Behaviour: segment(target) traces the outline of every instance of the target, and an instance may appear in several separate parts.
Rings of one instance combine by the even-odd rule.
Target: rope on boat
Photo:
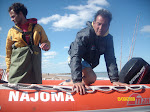
[[[18,90],[21,89],[27,89],[42,90],[55,90],[65,92],[71,93],[75,93],[76,91],[76,89],[72,90],[72,87],[70,86],[60,86],[54,85],[56,86],[51,85],[53,86],[48,85],[44,85],[30,84],[32,85],[28,84],[21,84],[23,83],[14,84],[6,83],[8,84],[3,84],[3,86]],[[100,92],[110,92],[114,90],[115,91],[122,92],[126,92],[130,90],[133,91],[137,91],[141,90],[145,88],[150,88],[149,86],[143,85],[131,85],[129,86],[90,86],[89,85],[90,89],[86,89],[86,92],[89,93],[93,93],[97,91]]]
[[[3,86],[4,86],[16,89],[35,89],[39,90],[43,89],[50,90],[54,90],[52,85],[51,87],[50,85],[48,86],[44,85],[30,84],[32,85],[28,84],[24,84],[20,83],[16,84],[6,83],[8,84],[3,84]]]
[[[113,90],[121,92],[125,92],[129,90],[133,91],[137,91],[143,89],[144,89],[144,85],[132,85],[130,86],[95,86],[91,87],[93,91],[97,91],[95,90],[100,91],[112,91]]]

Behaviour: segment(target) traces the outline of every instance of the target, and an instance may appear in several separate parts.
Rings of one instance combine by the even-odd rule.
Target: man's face
[[[109,24],[110,26],[108,19],[109,18],[103,18],[103,17],[99,15],[98,17],[97,15],[96,21],[93,21],[93,27],[95,32],[97,36],[102,36],[106,33],[109,28]]]
[[[18,14],[16,14],[12,9],[9,13],[11,20],[12,21],[16,24],[15,25],[21,24],[22,20],[20,13]]]

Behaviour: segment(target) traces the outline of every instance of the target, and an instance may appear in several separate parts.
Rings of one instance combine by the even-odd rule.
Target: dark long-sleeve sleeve
[[[81,62],[83,57],[86,52],[87,48],[86,47],[87,43],[86,45],[86,36],[83,36],[82,33],[78,33],[76,38],[74,42],[73,42],[71,46],[70,57],[71,58],[70,62],[69,66],[70,64],[71,71],[72,79],[74,83],[77,82],[82,82],[82,66]]]
[[[119,77],[118,76],[118,70],[116,62],[116,60],[114,51],[113,38],[112,36],[107,39],[106,52],[105,51],[104,56],[106,64],[108,74],[111,82],[113,82],[118,81]]]

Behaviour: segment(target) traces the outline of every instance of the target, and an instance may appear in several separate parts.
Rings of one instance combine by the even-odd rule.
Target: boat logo
[[[137,93],[134,93],[129,96],[131,97],[135,97],[135,101],[129,101],[128,100],[127,105],[141,105],[150,104],[150,98],[142,98],[142,96],[141,95]]]
[[[8,101],[28,101],[35,102],[40,101],[44,102],[53,101],[75,101],[73,97],[70,93],[63,94],[63,92],[56,92],[58,93],[54,92],[37,92],[30,94],[30,92],[22,92],[22,93],[18,91],[10,91]]]

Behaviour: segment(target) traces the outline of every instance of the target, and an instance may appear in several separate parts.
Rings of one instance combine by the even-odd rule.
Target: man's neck
[[[27,19],[24,19],[21,24],[25,24],[27,21]]]
[[[17,24],[17,26],[21,26],[25,24],[27,21],[27,19],[25,18],[23,19],[22,20],[20,24]]]

